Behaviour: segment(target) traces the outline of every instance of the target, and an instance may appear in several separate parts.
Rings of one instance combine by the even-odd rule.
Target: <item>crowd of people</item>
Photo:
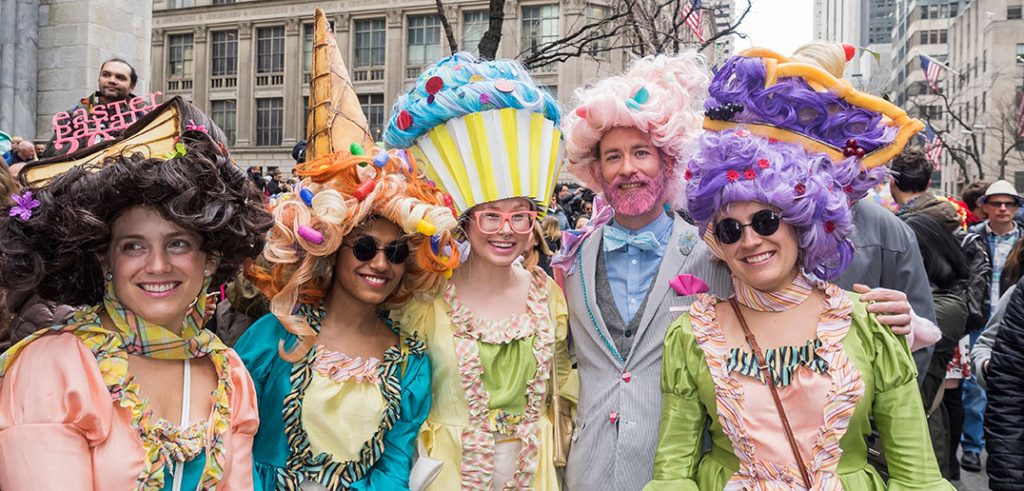
[[[1017,216],[1024,199],[1008,181],[973,183],[956,199],[930,193],[931,163],[909,142],[922,125],[888,101],[854,90],[843,78],[849,47],[811,42],[789,57],[763,49],[745,50],[712,72],[695,52],[639,58],[624,72],[577,91],[571,108],[562,108],[520,63],[456,53],[429,67],[395,102],[381,142],[372,140],[362,113],[344,113],[345,125],[315,134],[331,143],[303,146],[293,177],[236,166],[214,122],[191,105],[177,152],[162,156],[125,152],[30,185],[0,171],[0,289],[4,296],[0,365],[0,489],[493,490],[954,489],[949,481],[986,467],[992,489],[1018,489],[1024,479],[1024,287],[1024,244]],[[136,84],[131,65],[114,59],[101,69],[99,98]],[[900,207],[894,214],[864,196],[885,183]],[[318,14],[315,50],[325,45],[326,21]],[[354,107],[342,87],[332,110]],[[556,182],[565,161],[575,183]],[[346,73],[338,56],[331,73]]]

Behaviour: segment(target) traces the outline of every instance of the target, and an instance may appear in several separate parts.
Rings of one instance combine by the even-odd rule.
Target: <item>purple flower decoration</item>
[[[610,205],[606,204],[604,200],[600,195],[595,195],[593,203],[593,210],[591,219],[586,226],[579,230],[567,230],[562,232],[562,248],[551,260],[551,267],[560,269],[566,274],[572,274],[575,265],[574,260],[577,251],[582,242],[598,228],[611,221],[614,215],[614,211]]]
[[[9,210],[9,216],[13,217],[17,216],[21,221],[26,221],[32,217],[32,210],[40,206],[40,202],[32,197],[32,191],[27,191],[21,195],[13,195],[12,198],[16,204]]]

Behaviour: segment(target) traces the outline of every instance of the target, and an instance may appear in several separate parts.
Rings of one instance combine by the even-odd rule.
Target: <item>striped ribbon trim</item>
[[[539,464],[539,420],[543,414],[543,405],[548,393],[547,387],[555,343],[554,326],[547,307],[547,276],[541,268],[535,268],[527,300],[528,313],[497,321],[477,320],[458,297],[454,286],[450,281],[445,288],[444,299],[450,305],[449,314],[454,330],[455,349],[458,360],[461,384],[465,392],[469,416],[469,424],[461,433],[462,459],[460,464],[461,490],[492,490],[495,446],[494,432],[501,431],[514,437],[522,443],[516,458],[517,467],[512,480],[501,485],[502,489],[533,489],[533,480]],[[483,368],[479,359],[478,342],[504,343],[536,335],[533,349],[537,370],[526,386],[527,406],[521,418],[492,418],[488,394],[482,380]],[[515,339],[508,339],[508,332],[515,332]]]
[[[825,359],[818,355],[817,351],[823,344],[820,339],[808,340],[804,346],[785,346],[769,349],[764,352],[765,361],[777,387],[786,387],[791,383],[793,374],[799,366],[804,365],[816,373],[826,374],[828,369],[828,363]],[[735,347],[730,350],[725,369],[729,372],[737,372],[756,379],[762,383],[766,383],[763,375],[764,371],[760,369],[755,356],[739,347]]]
[[[299,491],[303,482],[312,481],[332,490],[349,488],[352,484],[364,478],[383,453],[385,436],[400,416],[401,394],[401,383],[399,371],[403,360],[410,355],[419,355],[425,352],[425,344],[415,335],[401,337],[400,343],[387,349],[379,365],[377,374],[380,389],[385,405],[380,425],[374,435],[361,447],[359,459],[340,462],[334,460],[332,455],[325,452],[314,455],[310,447],[308,436],[302,425],[302,400],[311,381],[317,350],[311,350],[303,360],[294,364],[290,376],[291,390],[284,400],[283,417],[287,443],[290,452],[285,466],[277,470],[278,490]],[[326,314],[324,309],[305,304],[298,309],[313,329],[319,332],[322,321]],[[402,336],[398,324],[384,318],[386,324],[395,334]],[[402,342],[408,347],[407,354],[403,353]]]
[[[744,283],[733,277],[733,282],[736,299],[741,304],[755,311],[769,311],[776,312],[785,311],[800,305],[810,296],[814,289],[813,282],[801,271],[789,286],[779,291],[773,292],[764,292],[756,289]]]

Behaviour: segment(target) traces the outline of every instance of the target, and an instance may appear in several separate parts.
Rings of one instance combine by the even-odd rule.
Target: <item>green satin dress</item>
[[[817,337],[825,342],[819,351],[829,363],[826,375],[816,374],[832,387],[824,398],[807,399],[812,403],[786,407],[787,416],[796,428],[806,417],[822,423],[816,434],[796,435],[798,439],[818,441],[805,458],[815,489],[878,490],[954,490],[952,486],[941,478],[932,449],[921,398],[916,382],[916,368],[906,343],[867,313],[858,296],[828,284],[825,290],[827,299]],[[703,491],[730,489],[771,490],[805,489],[791,457],[783,462],[768,462],[759,458],[755,449],[770,446],[777,456],[791,451],[766,385],[767,405],[762,394],[758,404],[745,404],[745,390],[750,390],[750,381],[737,382],[743,375],[725,368],[728,350],[714,317],[716,298],[700,294],[690,310],[669,327],[665,342],[662,377],[663,406],[659,443],[655,460],[654,479],[644,490]],[[868,462],[865,438],[871,432],[869,418],[873,419],[880,431],[891,478],[886,484]],[[768,441],[754,441],[749,422],[756,416],[771,424]],[[711,451],[701,453],[705,421],[710,417]],[[799,384],[779,388],[781,396],[788,390],[801,390]],[[826,327],[825,318],[832,319],[831,327]],[[801,376],[812,377],[809,370]]]

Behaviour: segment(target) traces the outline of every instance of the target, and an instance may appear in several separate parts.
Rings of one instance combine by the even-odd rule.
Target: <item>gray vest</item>
[[[618,309],[611,288],[605,264],[605,254],[603,249],[598,251],[595,281],[595,289],[598,305],[605,306],[611,306],[611,308],[601,308],[606,327],[618,352],[624,357],[628,357],[633,345],[633,339],[639,328],[653,284],[653,278],[641,305],[627,325]]]

